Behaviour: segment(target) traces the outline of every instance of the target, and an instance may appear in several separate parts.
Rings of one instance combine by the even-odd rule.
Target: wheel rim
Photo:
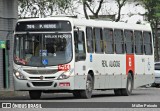
[[[86,86],[86,90],[89,92],[92,92],[92,84],[91,80],[87,80]]]
[[[130,78],[128,82],[128,91],[131,92],[132,87],[132,83]]]

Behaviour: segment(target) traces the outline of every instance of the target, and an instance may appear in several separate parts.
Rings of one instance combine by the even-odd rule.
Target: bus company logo
[[[66,71],[70,70],[71,66],[68,64],[64,64],[66,65],[58,65],[58,71]]]
[[[133,66],[132,65],[132,60],[130,56],[129,58],[129,67]]]
[[[40,80],[43,80],[45,78],[42,76],[40,76]]]
[[[12,108],[12,107],[11,103],[2,103],[2,108]]]

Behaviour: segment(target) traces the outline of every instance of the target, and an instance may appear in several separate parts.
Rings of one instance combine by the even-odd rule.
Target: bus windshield
[[[33,66],[37,67],[46,66],[53,66],[70,62],[72,58],[72,48],[71,41],[72,41],[70,33],[55,33],[53,34],[16,34],[15,37],[14,57],[14,60],[16,64],[28,66]]]

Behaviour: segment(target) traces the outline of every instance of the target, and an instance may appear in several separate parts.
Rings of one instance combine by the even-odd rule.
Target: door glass
[[[74,39],[75,47],[75,51],[76,61],[82,61],[86,59],[86,53],[85,46],[84,33],[83,31],[78,31],[80,32],[75,31],[74,34]]]

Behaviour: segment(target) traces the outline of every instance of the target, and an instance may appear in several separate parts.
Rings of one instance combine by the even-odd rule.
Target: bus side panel
[[[104,89],[105,87],[105,80],[106,82],[105,78],[106,74],[105,76],[105,67],[102,66],[102,59],[104,58],[104,54],[92,54],[92,62],[88,62],[91,64],[93,64],[93,66],[95,78],[94,81],[95,79],[94,83],[95,81],[94,88],[97,89]]]
[[[105,73],[107,73],[109,78],[108,85],[109,83],[109,89],[120,88],[125,87],[123,86],[122,85],[122,80],[123,74],[125,77],[126,73],[126,67],[125,69],[126,65],[126,62],[125,55],[121,55],[111,54],[109,55],[108,53],[105,57],[105,61],[106,59],[108,63],[108,67],[105,68]]]
[[[147,84],[153,83],[155,78],[154,71],[154,59],[153,55],[146,55],[145,58],[145,71],[146,81],[145,79],[146,83]]]
[[[144,67],[145,63],[145,59],[144,55],[135,55],[135,70],[134,83],[134,88],[136,88],[137,87],[145,84],[145,76],[142,74],[146,73],[143,71],[145,70]]]
[[[134,88],[138,88],[137,87],[152,83],[153,83],[154,79],[154,74],[153,76],[154,70],[154,60],[153,56],[150,56],[150,57],[146,55],[147,56],[141,55],[135,55],[135,62],[136,60],[135,65],[135,69],[134,84]]]
[[[86,87],[86,79],[87,75],[86,74],[86,69],[85,71],[86,68],[85,61],[77,61],[79,62],[75,62],[75,67],[74,82],[74,89],[85,89]]]
[[[153,75],[154,73],[154,59],[153,55],[146,55],[145,58],[145,74],[148,75]]]
[[[122,88],[126,88],[127,82],[127,76],[129,75],[123,74],[122,77]]]

